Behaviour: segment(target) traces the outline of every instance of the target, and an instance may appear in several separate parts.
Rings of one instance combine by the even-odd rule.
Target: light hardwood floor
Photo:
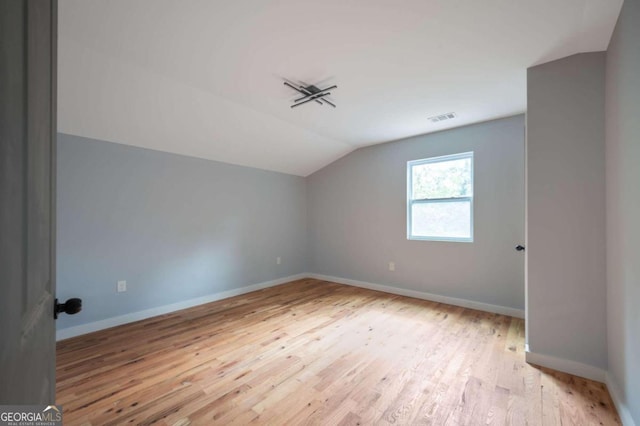
[[[120,424],[201,425],[224,424],[324,424],[328,425],[415,424],[450,425],[567,425],[605,425],[620,424],[607,390],[603,384],[529,365],[524,362],[524,322],[519,319],[310,279],[306,279],[225,300],[59,342],[57,350],[57,403],[63,405],[65,424],[115,425]]]

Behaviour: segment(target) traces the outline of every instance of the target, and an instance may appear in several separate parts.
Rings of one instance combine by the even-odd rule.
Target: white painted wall
[[[512,117],[360,149],[342,158],[307,178],[310,272],[330,276],[512,308],[524,309],[524,255],[513,248],[524,240],[524,116]],[[475,189],[474,223],[475,233],[473,243],[406,240],[406,161],[469,151],[474,151]],[[395,261],[395,271],[389,271],[388,264]]]
[[[604,101],[604,52],[576,55],[528,69],[527,156],[527,264],[527,313],[529,350],[534,354],[556,358],[582,365],[603,369],[607,368],[606,339],[605,226]]]
[[[636,0],[626,0],[607,53],[606,68],[606,134],[607,230],[607,315],[608,333],[609,387],[612,393],[618,392],[619,412],[627,424],[640,424],[640,308],[640,257],[636,246],[640,241],[640,20],[640,2]]]

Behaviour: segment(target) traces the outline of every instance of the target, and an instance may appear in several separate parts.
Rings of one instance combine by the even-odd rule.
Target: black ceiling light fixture
[[[284,81],[284,85],[289,87],[295,90],[304,96],[298,98],[294,100],[294,104],[291,105],[291,109],[313,101],[321,105],[327,104],[334,108],[337,106],[325,98],[331,94],[330,90],[337,89],[336,85],[331,86],[324,89],[321,89],[314,85],[294,84],[288,81]]]

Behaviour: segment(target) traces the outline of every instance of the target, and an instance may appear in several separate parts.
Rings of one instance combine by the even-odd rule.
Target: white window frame
[[[474,159],[474,153],[471,151],[462,153],[409,161],[407,163],[407,239],[412,240],[436,241],[455,242],[474,242],[474,201],[473,192],[475,192]],[[412,199],[413,192],[412,189],[412,170],[414,166],[451,161],[460,159],[471,159],[471,170],[470,168],[472,187],[472,192],[471,196],[463,197],[459,197],[424,199]],[[441,237],[419,236],[412,235],[412,204],[423,203],[456,202],[470,202],[470,238],[454,237]]]

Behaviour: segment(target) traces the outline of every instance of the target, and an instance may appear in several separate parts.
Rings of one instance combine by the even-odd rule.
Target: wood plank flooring
[[[406,425],[614,425],[620,422],[604,384],[525,364],[524,357],[524,322],[519,319],[310,279],[306,279],[59,342],[57,349],[57,403],[63,405],[65,425],[109,425],[134,424],[183,425],[241,424]]]

